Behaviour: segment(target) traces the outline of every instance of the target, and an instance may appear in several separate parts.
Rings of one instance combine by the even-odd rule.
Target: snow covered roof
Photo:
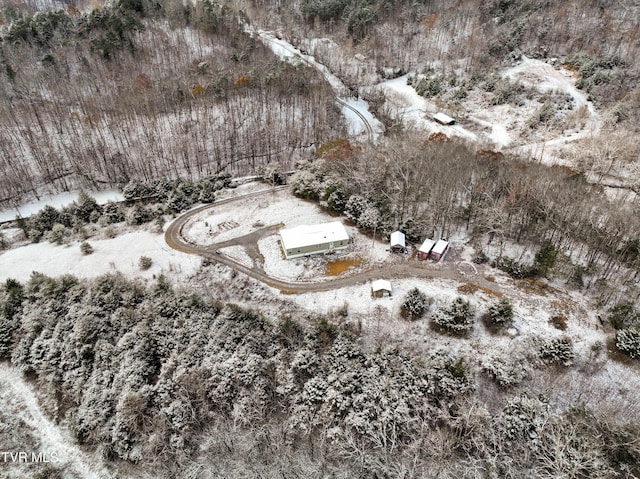
[[[433,118],[436,122],[446,125],[454,124],[455,120],[451,117],[443,113],[439,112],[434,115]]]
[[[341,222],[334,222],[311,225],[303,225],[280,231],[280,236],[285,249],[299,248],[331,242],[348,241],[349,239],[348,233]]]
[[[436,242],[431,251],[436,254],[443,254],[446,249],[448,245],[447,241],[441,239]]]
[[[390,243],[392,247],[397,246],[405,247],[405,234],[399,231],[396,231],[392,233],[391,232]]]
[[[430,239],[426,239],[420,247],[418,252],[429,253],[432,249],[435,244],[436,244],[434,240]]]
[[[376,280],[372,282],[371,286],[373,291],[375,292],[384,290],[387,291],[391,292],[392,290],[390,281],[379,279],[381,280]]]

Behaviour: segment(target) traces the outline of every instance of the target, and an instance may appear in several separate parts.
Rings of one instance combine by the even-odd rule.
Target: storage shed
[[[422,260],[426,260],[429,259],[429,255],[431,251],[435,244],[436,244],[434,240],[430,239],[426,239],[423,243],[418,250],[417,257]]]
[[[397,253],[402,253],[406,252],[406,243],[405,234],[399,231],[394,231],[396,232],[391,233],[390,240],[390,251]]]
[[[321,224],[311,225],[303,225],[287,229],[280,230],[280,241],[286,258],[290,259],[313,254],[323,254],[345,249],[349,246],[349,236],[341,221]]]
[[[372,282],[371,287],[372,292],[372,296],[378,298],[387,296],[389,298],[392,294],[392,289],[390,281],[379,279],[381,280],[376,280]]]
[[[449,243],[445,240],[441,239],[436,242],[432,249],[429,258],[435,261],[440,261],[445,255],[448,250]]]
[[[433,120],[440,124],[445,125],[454,125],[455,123],[455,119],[443,113],[439,112],[440,113],[436,113],[433,117]]]

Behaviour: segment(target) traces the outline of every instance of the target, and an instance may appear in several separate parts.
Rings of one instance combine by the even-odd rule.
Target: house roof
[[[431,251],[432,253],[439,254],[443,254],[446,249],[448,245],[447,241],[441,239],[436,242]]]
[[[376,292],[377,291],[385,290],[391,292],[392,290],[390,281],[386,280],[379,279],[372,282],[371,285],[372,291]]]
[[[349,237],[345,228],[340,221],[335,222],[311,225],[304,225],[282,230],[279,232],[284,249],[300,248],[332,242],[348,241]]]
[[[435,244],[436,244],[434,240],[430,239],[426,239],[420,247],[418,251],[421,252],[425,253],[429,253],[431,251]]]
[[[436,113],[433,117],[434,120],[438,122],[446,125],[455,123],[455,120],[451,117],[443,113],[439,112],[440,113]]]
[[[392,247],[397,246],[405,247],[406,243],[405,242],[405,234],[399,231],[394,231],[396,232],[391,233],[390,239],[390,243]]]

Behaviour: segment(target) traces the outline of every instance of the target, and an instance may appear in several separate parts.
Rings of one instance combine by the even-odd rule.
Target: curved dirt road
[[[318,282],[292,282],[273,277],[256,266],[249,267],[221,253],[219,248],[237,245],[246,246],[247,237],[256,238],[272,231],[281,225],[273,225],[235,239],[209,245],[199,245],[189,241],[183,236],[183,229],[193,217],[206,210],[225,204],[247,198],[259,196],[288,188],[284,186],[252,193],[201,206],[186,212],[171,223],[165,233],[165,241],[171,248],[185,253],[199,255],[211,261],[225,265],[265,284],[288,294],[327,291],[360,284],[383,277],[388,279],[409,278],[436,278],[449,279],[476,286],[485,290],[490,290],[498,294],[504,293],[497,285],[478,277],[470,278],[455,270],[447,269],[433,270],[418,262],[408,262],[401,264],[392,264],[359,272],[351,275]]]

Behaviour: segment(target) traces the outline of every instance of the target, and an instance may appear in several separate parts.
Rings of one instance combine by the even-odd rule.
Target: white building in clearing
[[[314,254],[327,253],[348,248],[349,240],[348,232],[340,221],[336,222],[312,225],[303,225],[287,229],[280,230],[280,241],[286,258],[290,259]]]
[[[405,234],[399,231],[391,232],[390,239],[390,250],[393,252],[402,252],[402,253],[406,252],[406,245]]]
[[[434,122],[435,121],[440,124],[445,125],[454,125],[455,123],[455,119],[443,113],[440,112],[433,115]]]

